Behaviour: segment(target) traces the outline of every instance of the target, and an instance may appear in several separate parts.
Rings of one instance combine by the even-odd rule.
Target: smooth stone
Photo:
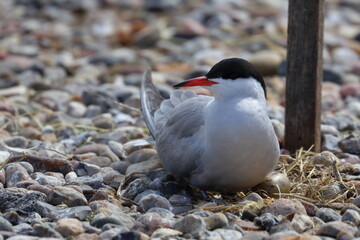
[[[42,217],[46,217],[52,219],[55,217],[56,217],[57,213],[59,210],[59,208],[48,203],[40,201],[36,201],[35,206],[35,211],[41,215]]]
[[[126,142],[129,141],[128,134],[131,134],[126,132],[119,129],[116,129],[111,131],[110,132],[98,134],[93,137],[93,141],[100,144],[107,144],[107,146],[110,141],[115,141],[121,143],[121,144]],[[110,150],[112,150],[111,147]],[[136,137],[135,135],[134,137]],[[116,153],[115,155],[117,155]]]
[[[125,151],[128,155],[137,150],[145,148],[152,148],[152,145],[147,141],[143,139],[135,139],[137,140],[133,140],[126,142],[123,146]]]
[[[67,112],[70,116],[78,118],[80,118],[84,116],[87,110],[86,106],[83,103],[75,101],[71,101],[68,103],[68,107]]]
[[[13,231],[17,233],[15,234],[24,235],[29,235],[33,233],[33,229],[31,225],[27,223],[20,223],[20,224],[13,226]]]
[[[22,136],[10,136],[12,137],[5,138],[4,141],[5,144],[11,147],[22,148],[26,148],[29,141],[28,139]]]
[[[96,156],[94,157],[93,157],[83,160],[83,162],[95,165],[101,167],[106,167],[110,165],[111,163],[111,159],[107,158],[109,157]]]
[[[360,155],[360,138],[350,138],[342,140],[339,142],[339,146],[342,151],[353,154]]]
[[[360,213],[356,211],[351,209],[347,209],[343,214],[340,221],[347,222],[354,224],[355,226],[359,226],[360,222]]]
[[[246,196],[246,197],[241,200],[241,202],[246,201],[251,201],[259,203],[263,203],[263,198],[258,194],[254,192],[251,192],[251,193]]]
[[[291,222],[293,228],[296,232],[301,233],[305,232],[306,231],[310,230],[314,228],[314,224],[312,220],[309,216],[305,215],[303,215],[295,214],[295,215]]]
[[[80,162],[75,166],[74,171],[76,174],[76,175],[80,177],[85,176],[92,176],[100,172],[100,170],[101,170],[99,166],[89,163],[84,162]],[[71,180],[75,180],[77,179],[73,179]]]
[[[0,217],[0,231],[6,231],[13,232],[12,225],[10,222],[1,216]]]
[[[120,144],[122,143],[116,141],[110,140],[108,143],[109,148],[111,149],[113,153],[114,153],[122,160],[126,158],[124,150],[123,144]]]
[[[266,76],[270,75],[274,75],[278,73],[278,68],[282,60],[281,56],[278,52],[270,50],[261,50],[263,51],[258,51],[248,59],[254,66],[257,70],[261,72],[261,74]]]
[[[76,206],[78,207],[74,207],[62,209],[56,211],[56,219],[69,218],[74,218],[78,219],[82,221],[86,220],[92,213],[91,208],[88,206]]]
[[[173,225],[173,221],[168,219],[162,218],[161,217],[158,213],[152,213],[146,213],[138,218],[135,223],[131,230],[133,230],[146,233],[146,234],[150,235],[156,230],[159,228],[169,228]]]
[[[154,194],[149,194],[141,199],[138,204],[139,204],[139,207],[145,212],[150,209],[155,207],[164,208],[171,211],[173,209],[169,201],[165,198],[161,196]]]
[[[49,203],[56,205],[62,204],[63,203],[70,207],[78,206],[87,205],[87,201],[84,195],[81,193],[77,191],[72,188],[68,187],[57,186],[55,187],[54,187],[50,194],[49,199]]]
[[[340,64],[343,64],[348,65],[355,62],[359,61],[359,56],[357,52],[349,48],[343,47],[338,47],[333,50],[332,53],[334,61]]]
[[[339,150],[338,144],[340,140],[338,137],[331,134],[325,134],[322,136],[321,149],[323,151],[335,151]]]
[[[32,181],[32,179],[29,174],[24,167],[19,164],[13,163],[15,164],[8,164],[5,168],[6,183],[6,187],[12,187],[16,186],[17,183],[25,181]]]
[[[327,151],[322,151],[324,152],[319,153],[314,156],[313,161],[312,159],[313,164],[319,164],[325,166],[334,166],[332,165],[337,164],[340,162],[338,158],[331,152]]]
[[[150,209],[146,212],[149,213],[153,213],[151,212],[157,213],[163,218],[172,219],[174,217],[174,213],[173,213],[170,211],[166,209],[162,208],[155,207]]]
[[[157,151],[154,149],[148,149],[144,148],[146,149],[142,149],[132,152],[126,159],[126,161],[130,162],[131,164],[138,163],[146,161],[150,159],[154,156],[157,155]]]
[[[257,239],[261,240],[268,239],[269,237],[269,233],[266,231],[248,231],[247,233],[246,231],[241,239],[242,240],[253,240]]]
[[[118,156],[114,154],[108,146],[104,144],[92,144],[88,145],[84,145],[78,148],[74,153],[75,154],[80,154],[92,152],[96,153],[98,156],[102,156],[110,158],[112,162],[115,162],[120,160]]]
[[[112,168],[120,173],[125,175],[126,173],[127,168],[130,166],[130,163],[126,161],[117,161],[119,162],[114,162],[110,164],[110,168],[111,166]]]
[[[174,229],[184,233],[187,234],[189,233],[190,234],[198,232],[206,229],[206,224],[202,217],[194,215],[195,214],[189,214],[184,217],[176,221],[174,225]]]
[[[41,138],[42,134],[39,130],[33,127],[29,127],[22,129],[19,134],[21,136],[26,138],[27,139],[37,139],[39,140]]]
[[[229,222],[225,214],[221,213],[215,213],[215,214],[208,217],[204,218],[205,224],[206,222],[207,229],[212,230],[220,228],[222,228],[229,225]]]
[[[277,194],[285,193],[289,193],[290,191],[291,185],[290,181],[286,175],[281,173],[276,172],[272,172],[266,176],[263,182],[255,186],[255,189],[261,189],[265,191],[271,196],[280,196]]]
[[[104,180],[103,178],[95,175],[91,176],[84,176],[78,177],[75,179],[71,180],[66,183],[68,185],[75,185],[84,187],[92,189],[98,189],[104,186],[103,182]]]
[[[300,234],[294,231],[288,230],[289,231],[284,231],[275,233],[271,235],[270,236],[269,240],[274,240],[291,239],[297,239],[300,235]]]
[[[360,196],[356,197],[353,201],[353,204],[358,207],[360,208]]]
[[[74,172],[70,172],[65,175],[65,180],[66,182],[76,179],[78,177],[76,173]]]
[[[103,129],[113,129],[115,126],[115,120],[110,116],[112,115],[107,114],[104,114],[97,116],[92,119],[92,121],[95,127]]]
[[[141,177],[143,178],[138,178],[131,182],[124,190],[120,191],[120,189],[119,189],[117,194],[124,197],[132,200],[140,193],[150,188],[151,180],[147,177]]]
[[[279,199],[274,202],[268,207],[268,212],[273,214],[277,216],[280,215],[285,216],[292,213],[301,214],[306,214],[306,210],[300,201],[293,199],[295,200],[287,199]]]
[[[336,127],[331,125],[321,124],[321,135],[324,136],[325,134],[329,134],[334,136],[338,136],[339,134],[339,132]]]
[[[192,210],[193,209],[191,200],[189,197],[181,195],[175,194],[176,195],[172,195],[169,199],[169,201],[173,208],[172,212],[177,215],[185,213]]]
[[[74,218],[64,218],[66,219],[61,219],[57,221],[57,225],[55,229],[58,232],[63,236],[65,237],[76,236],[80,234],[84,233],[84,231],[83,227],[81,223],[78,219]]]
[[[124,215],[119,216],[115,215],[110,215],[112,216],[100,217],[94,217],[92,221],[91,220],[91,225],[98,228],[102,228],[105,224],[113,224],[128,228],[129,224],[131,226],[133,226],[133,220],[129,221],[129,219],[128,218],[124,218]]]
[[[330,237],[337,238],[338,234],[341,233],[346,233],[353,237],[357,231],[357,229],[353,226],[343,222],[339,221],[331,221],[333,222],[328,222],[323,225],[316,233],[318,235],[326,236]]]
[[[54,227],[49,224],[43,223],[36,223],[32,225],[34,230],[34,235],[37,236],[47,238],[54,238],[59,239],[63,238],[61,234],[54,229]]]
[[[151,238],[158,238],[162,239],[166,238],[179,236],[182,235],[182,232],[169,228],[159,228],[153,232],[151,236]]]
[[[341,219],[341,215],[332,209],[330,208],[319,208],[319,209],[316,214],[316,216],[325,222],[338,221]]]
[[[336,116],[332,117],[325,117],[321,119],[322,124],[331,125],[337,128],[338,131],[341,131],[354,130],[356,127],[354,120],[347,116]]]
[[[91,208],[94,213],[98,215],[98,217],[93,217],[93,221],[97,220],[98,221],[103,218],[107,216],[112,217],[110,218],[115,218],[116,224],[123,226],[129,229],[133,226],[134,222],[135,221],[133,217],[126,213],[117,205],[111,203],[105,200],[100,200],[96,201],[93,201],[89,203],[89,207]],[[104,219],[100,221],[102,222],[100,227],[107,223]]]
[[[162,196],[162,193],[158,191],[150,189],[146,189],[146,190],[140,193],[134,198],[134,202],[139,203],[140,200],[144,197],[150,194],[154,194]]]
[[[127,168],[126,173],[127,175],[133,173],[146,173],[150,171],[155,169],[162,168],[162,165],[158,157],[156,156],[155,156],[150,159],[146,161],[133,164],[132,164]]]

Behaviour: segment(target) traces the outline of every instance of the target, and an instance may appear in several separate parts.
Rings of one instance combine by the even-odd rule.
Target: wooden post
[[[321,142],[320,124],[321,110],[322,61],[323,35],[324,9],[324,0],[289,0],[288,22],[287,61],[285,127],[285,148],[292,152],[302,147],[307,150],[314,144],[313,151],[320,152]]]

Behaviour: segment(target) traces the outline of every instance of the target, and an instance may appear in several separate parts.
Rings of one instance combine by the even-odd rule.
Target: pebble
[[[301,233],[305,232],[314,228],[314,224],[312,219],[308,216],[307,215],[303,215],[295,214],[295,215],[291,222],[293,228],[296,232]]]
[[[268,207],[268,212],[273,214],[277,216],[280,215],[285,216],[292,213],[301,214],[306,214],[306,210],[302,204],[298,200],[284,199],[278,199]]]
[[[150,171],[155,169],[162,168],[162,165],[159,158],[156,156],[155,156],[146,161],[141,162],[133,164],[130,165],[126,170],[126,175],[133,173],[146,173]]]
[[[11,232],[13,231],[12,226],[12,225],[9,221],[4,218],[0,216],[0,231],[7,231]]]
[[[319,208],[319,209],[316,214],[316,216],[325,222],[337,221],[341,219],[341,215],[332,209],[330,208]]]
[[[360,223],[360,213],[356,211],[351,209],[347,209],[343,214],[341,218],[341,221],[345,222],[349,222],[355,224],[353,225],[358,226]]]
[[[165,198],[161,196],[154,194],[149,194],[140,199],[139,203],[138,203],[142,210],[145,212],[150,209],[156,207],[163,208],[172,211],[173,208],[172,207],[169,201]]]
[[[357,229],[353,226],[343,222],[339,221],[332,221],[323,225],[316,233],[317,235],[321,235],[335,238],[340,237],[340,236],[342,233],[346,233],[350,235],[350,237],[354,237],[354,236],[357,231]]]
[[[210,216],[205,218],[204,220],[206,224],[207,229],[212,230],[225,227],[229,225],[229,223],[227,217],[222,213],[216,213]]]
[[[202,231],[203,230],[206,228],[206,224],[204,220],[199,216],[193,215],[194,214],[189,214],[175,222],[174,227],[174,229],[184,233],[186,234],[188,233],[190,234]]]
[[[84,230],[81,223],[78,219],[72,218],[65,218],[57,221],[57,225],[55,229],[58,232],[64,237],[76,236],[80,234],[84,233]]]
[[[84,195],[76,190],[72,188],[59,186],[55,186],[57,187],[54,187],[49,196],[49,202],[54,205],[63,204],[63,203],[70,207],[86,205],[87,201]]]
[[[345,152],[352,153],[350,154],[355,154],[359,155],[360,153],[360,138],[347,138],[349,139],[345,139],[339,142],[339,148]]]

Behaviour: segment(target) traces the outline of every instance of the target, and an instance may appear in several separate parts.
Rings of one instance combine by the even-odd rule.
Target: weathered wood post
[[[289,0],[288,17],[287,65],[285,127],[285,148],[293,152],[302,147],[308,149],[313,145],[316,152],[320,151],[321,139],[320,127],[321,107],[322,64],[323,33],[324,11],[324,0]]]

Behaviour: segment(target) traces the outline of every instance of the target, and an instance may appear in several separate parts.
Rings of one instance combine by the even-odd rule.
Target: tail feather
[[[144,119],[150,131],[151,135],[155,138],[156,127],[154,117],[155,111],[159,109],[161,104],[161,103],[164,99],[160,94],[157,89],[152,82],[151,71],[150,69],[147,69],[143,76],[141,84],[141,89],[140,93],[142,113],[143,113]]]

